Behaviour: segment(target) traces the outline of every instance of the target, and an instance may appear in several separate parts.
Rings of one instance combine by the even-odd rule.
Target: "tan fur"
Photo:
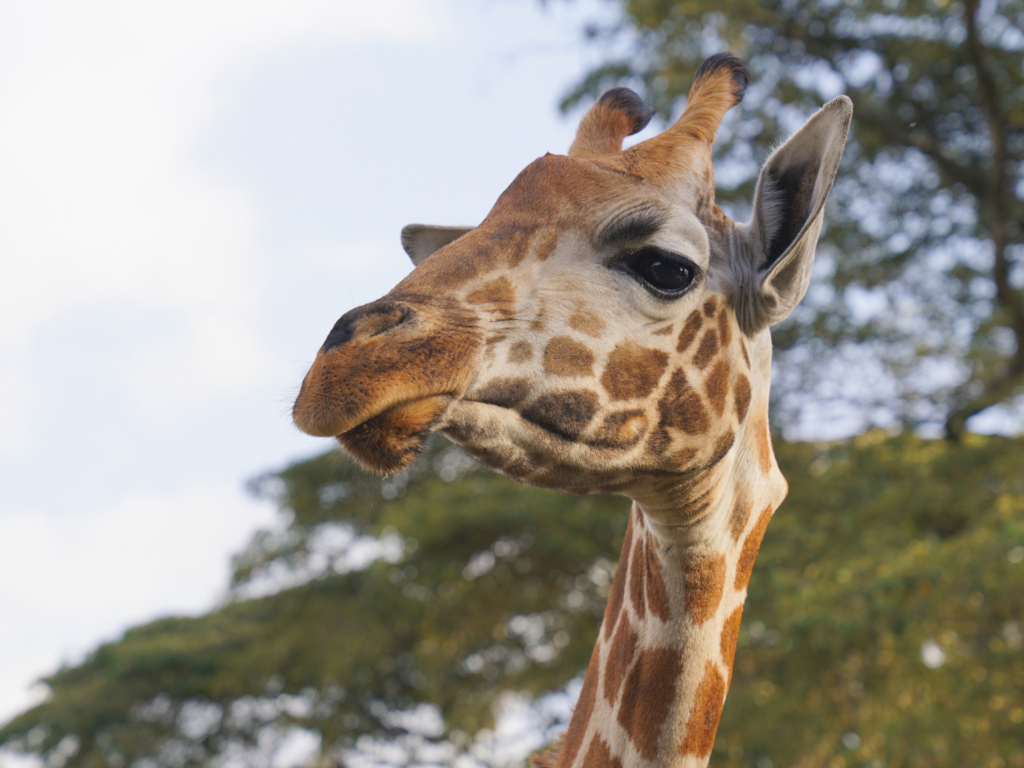
[[[734,57],[716,56],[701,65],[682,118],[661,135],[621,152],[622,139],[645,125],[651,114],[629,90],[607,92],[584,117],[568,156],[545,155],[522,170],[477,228],[407,227],[402,243],[419,266],[384,297],[341,317],[305,377],[293,411],[296,425],[313,435],[332,436],[363,465],[385,474],[409,465],[431,431],[441,431],[486,465],[516,480],[573,493],[618,492],[634,499],[601,630],[572,719],[558,751],[534,757],[531,764],[545,768],[694,768],[707,764],[729,682],[747,585],[765,529],[788,489],[772,453],[767,414],[772,351],[768,327],[785,316],[805,290],[823,205],[838,165],[850,113],[848,100],[835,99],[771,157],[770,174],[759,182],[754,219],[747,227],[731,221],[715,206],[711,145],[722,116],[741,96],[747,71]],[[693,284],[672,298],[648,289],[630,261],[646,246],[688,261],[696,271]]]

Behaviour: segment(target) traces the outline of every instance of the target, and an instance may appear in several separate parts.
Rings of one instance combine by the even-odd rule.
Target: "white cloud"
[[[434,29],[427,0],[399,0],[385,4],[328,0],[191,0],[157,1],[95,0],[89,3],[43,0],[30,3],[0,2],[0,245],[4,273],[0,285],[0,351],[19,368],[27,365],[26,351],[44,328],[73,321],[76,312],[115,305],[126,324],[139,312],[163,312],[174,318],[167,333],[146,340],[142,360],[128,354],[128,385],[148,413],[173,414],[194,406],[197,399],[256,385],[271,363],[271,354],[255,328],[254,317],[262,291],[257,215],[245,194],[208,174],[193,157],[194,143],[219,106],[225,79],[252,66],[263,56],[290,45],[428,37]],[[227,355],[210,354],[213,343],[232,351]]]
[[[80,513],[57,515],[25,510],[0,516],[0,626],[0,658],[20,660],[0,678],[0,722],[32,702],[31,684],[42,675],[54,671],[60,662],[79,660],[84,652],[130,625],[170,613],[195,613],[209,608],[227,589],[230,555],[241,549],[255,527],[269,525],[273,519],[272,505],[255,502],[232,484],[190,486],[170,496],[136,492],[109,508]]]
[[[4,393],[0,400],[0,458],[7,458],[15,456],[31,443],[32,432],[27,413],[36,400],[34,392],[28,377],[24,371],[16,369],[6,361],[0,359],[0,393]]]

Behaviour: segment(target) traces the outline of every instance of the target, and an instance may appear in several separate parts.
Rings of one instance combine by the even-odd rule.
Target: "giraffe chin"
[[[408,467],[422,451],[427,438],[450,404],[452,398],[447,395],[437,395],[395,405],[380,413],[375,415],[336,437],[340,446],[364,468],[382,475],[392,474]]]

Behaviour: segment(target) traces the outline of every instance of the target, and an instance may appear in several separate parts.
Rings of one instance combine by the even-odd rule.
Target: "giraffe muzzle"
[[[335,323],[305,377],[292,411],[295,424],[305,433],[320,437],[333,437],[365,467],[383,473],[396,471],[411,463],[452,402],[466,391],[481,341],[477,328],[450,306],[437,306],[419,301],[398,300],[390,296],[347,312]]]

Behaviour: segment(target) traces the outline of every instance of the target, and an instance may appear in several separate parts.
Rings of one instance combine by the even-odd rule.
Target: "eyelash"
[[[625,253],[616,262],[614,266],[634,278],[658,299],[675,299],[683,295],[700,278],[700,269],[690,260],[680,255],[669,252],[655,246],[645,246]]]

